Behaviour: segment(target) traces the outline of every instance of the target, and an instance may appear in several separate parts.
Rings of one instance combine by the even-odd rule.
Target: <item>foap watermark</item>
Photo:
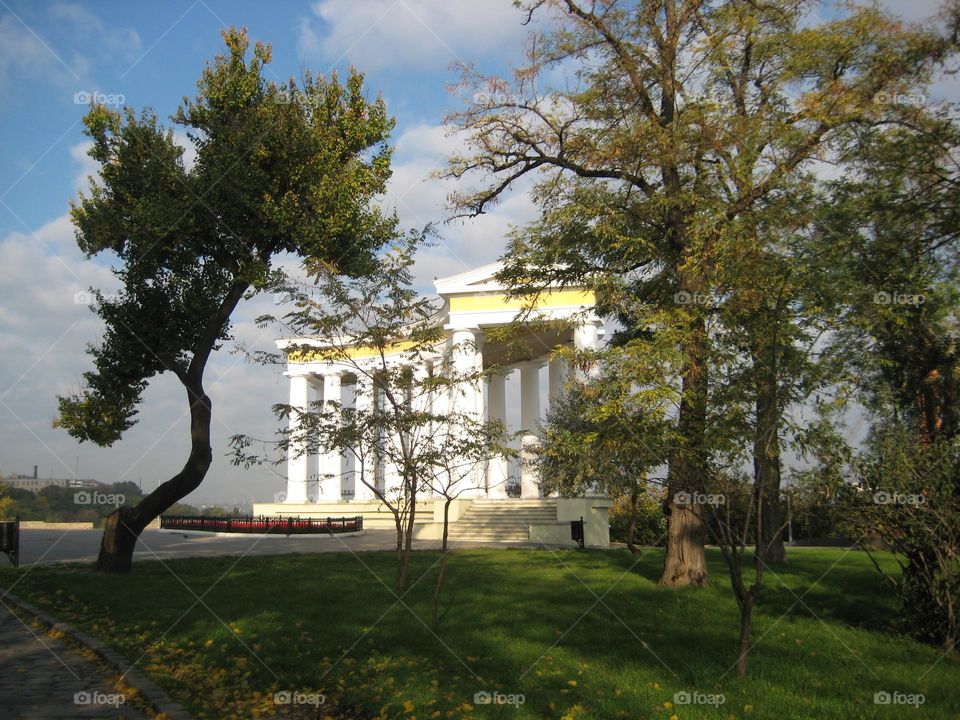
[[[673,703],[676,705],[710,705],[718,707],[726,702],[725,695],[717,693],[716,694],[710,693],[679,691],[673,695]]]
[[[277,705],[309,705],[317,707],[325,703],[326,699],[325,694],[311,691],[307,692],[292,690],[287,690],[274,693],[274,703]]]
[[[74,503],[78,505],[111,505],[117,507],[125,504],[125,495],[121,493],[104,493],[97,491],[91,491],[83,490],[74,493]]]
[[[695,504],[717,506],[725,504],[725,496],[721,494],[709,494],[697,492],[678,492],[674,494],[674,504],[681,506],[688,507]]]
[[[114,303],[120,300],[120,293],[100,294],[99,301],[96,293],[89,291],[79,291],[73,294],[73,303],[79,305],[93,305],[100,301],[108,303]]]
[[[873,99],[875,104],[888,105],[906,105],[919,107],[927,104],[927,98],[924,94],[915,92],[911,93],[885,92],[880,92],[875,95]]]
[[[896,691],[878,691],[874,693],[874,704],[879,705],[903,705],[917,707],[925,703],[925,695],[918,693],[904,693]]]
[[[119,107],[125,105],[125,95],[120,93],[105,93],[98,91],[89,92],[85,90],[81,90],[74,93],[73,98],[74,104],[79,105],[99,105]]]
[[[926,500],[925,496],[921,494],[901,494],[896,492],[878,491],[873,493],[873,503],[881,505],[909,505],[913,506],[922,505]]]
[[[707,305],[709,302],[709,295],[705,293],[681,291],[674,294],[673,299],[674,303],[680,305]]]
[[[125,703],[125,696],[120,693],[106,693],[94,690],[87,690],[74,693],[74,705],[91,705],[119,707]]]
[[[519,706],[525,703],[525,694],[504,693],[497,691],[490,692],[486,690],[482,690],[474,693],[474,705],[514,705]]]
[[[891,293],[881,291],[874,294],[873,299],[874,304],[885,305],[918,306],[925,303],[925,294],[915,294],[895,292]]]

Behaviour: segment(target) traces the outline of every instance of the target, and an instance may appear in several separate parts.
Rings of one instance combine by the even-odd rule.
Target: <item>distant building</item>
[[[48,478],[42,479],[38,477],[38,467],[34,466],[33,475],[18,474],[9,476],[0,476],[0,482],[11,488],[26,490],[35,493],[47,487],[84,488],[95,487],[100,484],[93,479],[61,478]]]

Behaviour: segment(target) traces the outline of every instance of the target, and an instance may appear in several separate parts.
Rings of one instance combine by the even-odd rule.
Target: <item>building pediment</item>
[[[443,297],[456,294],[497,291],[501,292],[506,290],[505,286],[496,280],[496,274],[502,270],[505,265],[501,260],[451,276],[435,279],[434,284],[438,295]]]

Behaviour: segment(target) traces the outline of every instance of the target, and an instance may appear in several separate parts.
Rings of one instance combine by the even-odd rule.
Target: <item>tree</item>
[[[895,575],[887,574],[876,561],[875,567],[898,593],[900,601],[900,622],[907,632],[920,641],[938,644],[950,652],[956,648],[960,625],[960,496],[957,492],[957,478],[960,471],[960,438],[939,438],[929,443],[917,443],[913,429],[880,422],[872,431],[865,448],[852,458],[850,465],[852,480],[832,488],[825,481],[820,487],[833,490],[840,513],[839,525],[849,536],[857,539],[872,538],[874,542],[864,545],[872,560],[871,543],[891,553],[901,570]]]
[[[853,462],[861,486],[873,492],[895,492],[928,499],[918,508],[896,502],[880,509],[854,503],[852,516],[862,518],[853,531],[874,532],[905,560],[898,589],[909,632],[920,638],[952,646],[956,640],[956,578],[954,553],[956,529],[949,519],[960,493],[960,482],[955,471],[955,444],[960,432],[960,332],[958,328],[958,208],[960,204],[960,175],[955,157],[960,138],[956,124],[943,113],[925,111],[913,102],[899,106],[904,120],[893,127],[872,128],[853,137],[857,173],[832,184],[833,203],[820,214],[817,239],[837,295],[843,326],[835,341],[839,353],[851,369],[847,381],[873,423],[870,448]]]
[[[711,488],[717,491],[705,496],[701,504],[708,509],[706,515],[711,537],[720,549],[727,564],[732,589],[740,614],[736,667],[738,676],[745,677],[752,629],[752,613],[762,589],[764,573],[769,562],[768,554],[786,524],[786,520],[771,532],[763,532],[763,524],[768,514],[763,512],[764,494],[756,485],[765,481],[764,477],[755,477],[752,484],[736,474],[719,471],[711,479]],[[753,558],[754,572],[753,582],[748,584],[744,577],[744,568],[747,549],[751,536],[757,540]],[[764,545],[759,538],[767,538]]]
[[[334,363],[339,370],[355,377],[359,392],[374,402],[350,407],[335,399],[324,399],[323,405],[305,410],[281,403],[274,408],[279,418],[291,420],[275,445],[282,458],[333,452],[354,456],[357,478],[395,518],[397,565],[395,591],[399,594],[406,588],[418,502],[426,489],[444,497],[443,556],[435,597],[438,604],[445,564],[448,504],[465,491],[484,486],[477,470],[492,454],[509,454],[502,421],[485,421],[478,413],[458,409],[454,399],[466,386],[478,386],[492,369],[458,367],[453,355],[473,349],[446,346],[446,333],[437,320],[438,309],[434,299],[420,296],[412,284],[411,270],[422,235],[412,234],[404,240],[397,238],[389,250],[377,259],[377,271],[351,280],[332,272],[320,272],[307,286],[289,282],[285,285],[298,306],[282,319],[295,338],[312,339],[293,342],[285,348],[286,356]],[[263,462],[264,458],[247,452],[253,440],[245,435],[232,438],[237,463]],[[285,358],[265,356],[264,361],[282,362]],[[259,322],[276,320],[264,315]],[[388,482],[387,472],[398,481]]]
[[[448,558],[449,514],[451,503],[466,492],[479,486],[474,469],[497,455],[516,457],[517,453],[506,444],[511,439],[502,420],[481,422],[471,416],[456,413],[445,415],[442,422],[432,421],[426,441],[418,452],[424,456],[428,470],[425,480],[426,490],[443,498],[441,553],[434,589],[431,612],[431,623],[434,629],[439,628],[441,595],[443,590]]]
[[[726,263],[742,251],[743,227],[759,204],[776,195],[808,162],[821,156],[846,127],[880,118],[886,109],[873,98],[925,78],[933,58],[941,55],[947,41],[903,26],[873,7],[855,7],[836,19],[819,23],[808,4],[721,2],[708,4],[695,0],[592,1],[536,0],[523,6],[528,15],[552,10],[551,30],[529,37],[526,66],[516,69],[510,82],[463,66],[461,87],[476,91],[466,110],[453,114],[449,121],[470,134],[471,151],[451,158],[449,174],[458,178],[474,172],[486,174],[482,188],[460,192],[453,200],[458,213],[481,214],[523,176],[540,176],[533,195],[542,212],[539,221],[517,233],[508,253],[509,265],[502,277],[524,292],[551,282],[585,282],[601,294],[600,311],[613,317],[621,307],[645,309],[625,324],[630,332],[655,332],[682,351],[677,374],[681,388],[676,443],[667,468],[670,494],[700,492],[710,462],[707,432],[712,350],[704,298],[715,294]],[[662,583],[673,586],[707,582],[701,509],[670,504],[669,533]],[[549,80],[573,67],[566,88]]]
[[[382,100],[366,101],[362,76],[352,71],[346,82],[305,74],[300,85],[293,79],[279,86],[262,78],[263,67],[271,61],[271,47],[258,43],[248,58],[249,41],[244,30],[228,29],[223,35],[227,50],[202,72],[195,98],[185,100],[172,120],[185,129],[196,151],[196,162],[188,168],[169,128],[164,128],[151,110],[115,112],[95,104],[83,120],[93,143],[90,155],[100,163],[100,177],[71,209],[79,247],[88,256],[116,254],[114,273],[123,286],[116,298],[97,293],[95,311],[106,324],[103,342],[89,349],[95,368],[84,374],[85,386],[74,396],[60,398],[58,424],[79,440],[110,447],[133,425],[143,391],[152,377],[169,371],[185,389],[190,413],[190,453],[182,469],[133,507],[120,509],[108,518],[96,567],[103,571],[128,572],[137,538],[148,523],[199,486],[211,464],[211,402],[202,381],[211,354],[230,339],[231,315],[242,299],[272,286],[276,256],[289,252],[302,258],[309,272],[323,268],[353,277],[374,269],[374,253],[393,233],[395,219],[383,215],[371,201],[385,190],[391,152],[386,143],[392,124]]]
[[[628,499],[630,513],[626,532],[628,549],[635,554],[634,536],[639,508],[645,499],[649,499],[651,487],[658,483],[648,475],[654,468],[664,465],[668,455],[671,428],[667,418],[668,404],[676,398],[669,385],[665,386],[656,357],[639,350],[640,341],[633,341],[630,355],[619,348],[611,348],[599,354],[600,361],[595,371],[583,381],[572,381],[551,406],[543,430],[543,438],[535,453],[535,464],[541,478],[541,489],[547,494],[556,492],[564,496],[579,496],[586,492],[603,492],[615,499]],[[634,354],[643,354],[649,361],[644,367],[633,361]]]

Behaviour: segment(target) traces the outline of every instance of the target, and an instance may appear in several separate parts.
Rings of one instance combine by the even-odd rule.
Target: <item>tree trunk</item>
[[[630,513],[627,531],[627,547],[630,552],[635,555],[639,552],[635,545],[634,538],[636,529],[639,495],[639,486],[635,485],[631,488],[630,501]]]
[[[395,588],[395,592],[399,595],[404,592],[407,583],[409,567],[412,549],[413,533],[416,511],[416,485],[412,482],[408,481],[408,491],[410,499],[409,511],[406,521],[403,538],[403,543],[398,564]]]
[[[780,415],[778,399],[777,366],[773,359],[765,364],[754,357],[754,368],[757,374],[755,403],[756,411],[753,453],[754,457],[755,491],[758,496],[757,508],[761,516],[758,520],[758,531],[756,541],[756,553],[767,563],[782,563],[787,561],[782,535],[782,523],[779,492],[781,479],[781,463],[779,441],[779,423]]]
[[[98,558],[95,567],[99,571],[114,573],[126,573],[132,569],[132,556],[139,537],[148,524],[168,508],[197,488],[203,480],[212,462],[212,450],[210,441],[211,411],[211,399],[204,393],[201,382],[193,382],[187,390],[190,413],[191,450],[187,461],[179,473],[161,485],[132,508],[120,507],[107,517]]]
[[[746,676],[747,668],[747,657],[750,647],[750,642],[752,619],[752,612],[754,601],[753,593],[749,593],[744,600],[740,609],[740,632],[736,670],[738,676],[742,677]]]
[[[437,630],[439,622],[439,610],[440,600],[445,574],[447,556],[448,538],[448,515],[451,498],[446,498],[444,505],[443,528],[442,535],[441,556],[437,579],[435,584],[432,607],[432,627]]]
[[[704,549],[706,536],[706,527],[696,503],[677,503],[678,495],[685,494],[689,497],[702,493],[706,474],[703,453],[706,417],[707,369],[707,346],[705,322],[698,315],[691,324],[691,338],[686,347],[688,359],[683,375],[678,425],[681,445],[670,455],[668,471],[668,535],[664,566],[660,584],[668,587],[703,586],[709,582]]]

